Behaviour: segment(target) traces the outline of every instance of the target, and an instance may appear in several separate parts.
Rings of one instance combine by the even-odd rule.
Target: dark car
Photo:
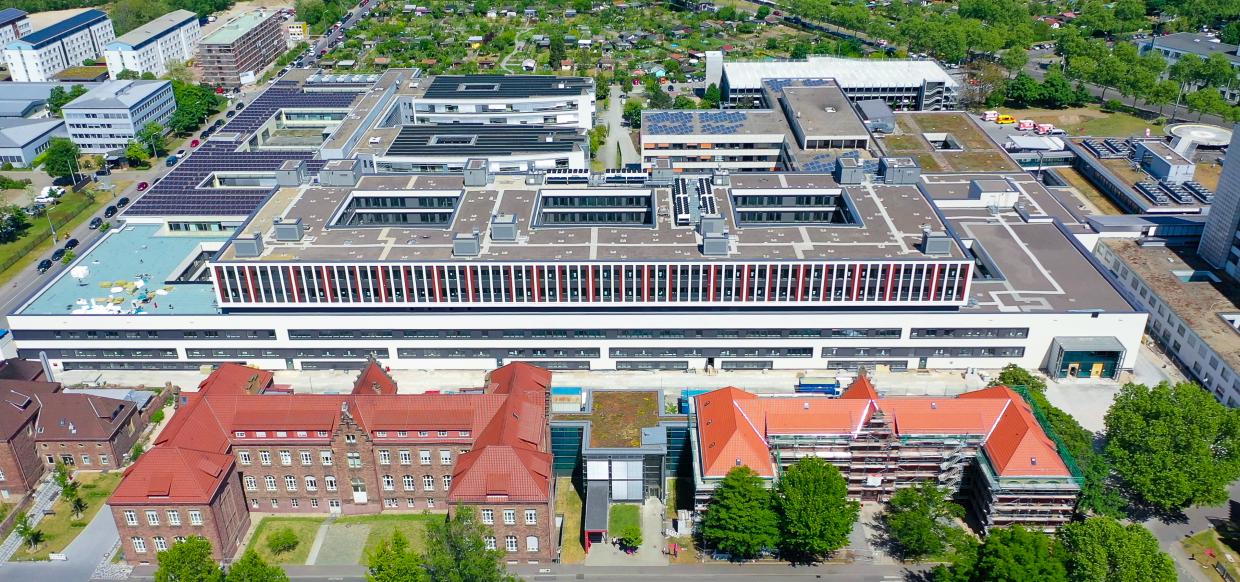
[[[117,200],[116,204],[117,208],[124,208],[130,203],[130,199],[127,197],[122,197]]]
[[[53,261],[49,259],[42,259],[38,264],[37,269],[38,273],[42,274],[49,270],[53,266]]]
[[[236,111],[234,110],[230,110],[225,113],[226,118],[230,118],[230,119],[236,115]]]
[[[60,261],[66,251],[62,247],[61,249],[57,249],[52,253],[51,258],[52,261]]]
[[[212,127],[217,128],[222,127],[224,124],[224,120],[220,119],[218,119],[214,122]]]
[[[101,168],[95,172],[96,177],[97,176],[105,176],[110,175],[111,171],[107,168]]]
[[[104,218],[110,218],[117,214],[118,210],[117,206],[108,206],[104,212]]]
[[[236,105],[235,110],[240,110],[244,109],[245,105],[245,103],[239,101]]]
[[[75,238],[71,238],[64,244],[64,249],[69,250],[76,248],[80,244],[79,240]]]
[[[144,191],[151,185],[144,181],[138,184],[136,189],[140,192]]]
[[[93,230],[99,229],[103,222],[103,219],[99,217],[94,217],[89,223],[88,227]]]

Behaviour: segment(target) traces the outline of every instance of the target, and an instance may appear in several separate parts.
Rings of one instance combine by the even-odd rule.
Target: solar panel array
[[[1166,205],[1170,204],[1170,199],[1159,189],[1157,185],[1147,181],[1143,181],[1135,184],[1136,189],[1151,201],[1157,205]]]
[[[834,170],[836,163],[836,156],[831,153],[819,153],[814,155],[806,161],[799,164],[799,170],[807,172],[814,172],[818,173],[825,172],[830,172]]]
[[[717,200],[714,194],[710,178],[697,178],[697,188],[699,199],[700,213],[706,215],[718,215],[718,207]]]
[[[660,111],[652,113],[645,117],[643,121],[646,132],[652,134],[689,134],[694,132],[694,117],[692,113],[681,111]]]
[[[1100,159],[1115,159],[1127,157],[1131,154],[1132,148],[1128,144],[1112,138],[1104,140],[1097,140],[1095,139],[1085,140],[1083,144],[1093,155]]]
[[[743,112],[739,111],[705,111],[698,114],[698,120],[702,133],[714,135],[719,134],[736,134],[742,127],[748,116]]]
[[[321,170],[326,161],[313,159],[314,151],[244,152],[236,151],[239,144],[244,143],[281,108],[316,107],[341,108],[350,107],[360,92],[308,93],[281,80],[267,90],[221,128],[217,134],[236,133],[242,138],[234,142],[209,138],[126,210],[127,215],[161,216],[166,215],[248,215],[264,201],[274,188],[255,189],[199,188],[200,184],[214,172],[275,172],[287,160],[306,160],[308,173],[314,174]]]
[[[588,184],[590,177],[590,169],[559,168],[545,170],[544,184]]]
[[[1159,181],[1159,188],[1168,196],[1181,204],[1190,204],[1194,202],[1193,198],[1188,191],[1176,184],[1163,181]]]
[[[607,184],[644,184],[649,176],[645,171],[640,171],[616,169],[604,170],[603,178],[603,182]]]
[[[689,202],[690,198],[687,185],[687,179],[679,178],[672,182],[673,214],[676,226],[686,226],[690,225],[691,219],[689,208]]]
[[[1181,185],[1194,196],[1204,203],[1210,204],[1213,202],[1214,196],[1213,192],[1196,181],[1187,181]]]

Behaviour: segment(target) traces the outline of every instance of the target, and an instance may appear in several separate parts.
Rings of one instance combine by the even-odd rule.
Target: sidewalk
[[[34,502],[27,512],[32,526],[37,525],[44,517],[44,511],[50,508],[61,492],[49,473],[36,489]],[[11,559],[14,554],[23,542],[15,529],[0,546],[0,563],[6,562]]]

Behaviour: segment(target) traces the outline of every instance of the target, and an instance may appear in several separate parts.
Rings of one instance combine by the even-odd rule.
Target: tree
[[[798,461],[786,470],[776,485],[773,498],[780,520],[780,545],[784,555],[797,561],[814,562],[847,545],[849,535],[859,515],[860,503],[847,499],[847,482],[838,468],[817,457],[807,457]]]
[[[1235,20],[1223,27],[1220,32],[1220,38],[1224,43],[1231,44],[1240,44],[1240,20]]]
[[[268,536],[267,543],[269,550],[274,554],[282,554],[294,550],[299,543],[296,533],[289,527],[285,527],[277,530]]]
[[[704,108],[718,108],[722,100],[722,96],[721,91],[717,85],[712,82],[705,90],[703,95],[702,104]]]
[[[887,510],[881,518],[883,526],[896,554],[902,559],[918,560],[929,556],[940,556],[948,552],[960,531],[951,521],[964,516],[964,508],[951,501],[950,491],[929,481],[924,481],[912,487],[899,489],[889,501]]]
[[[170,4],[161,0],[117,0],[108,12],[113,24],[116,36],[122,35],[167,13],[174,9]]]
[[[698,104],[692,99],[684,95],[677,95],[674,100],[672,106],[673,109],[696,109]]]
[[[225,578],[229,582],[288,582],[289,578],[281,567],[265,563],[262,559],[253,549],[248,549],[240,559],[231,566]]]
[[[634,98],[626,101],[623,110],[622,115],[623,119],[627,121],[632,128],[641,128],[641,116],[643,108],[639,99]]]
[[[1023,69],[1029,60],[1028,52],[1023,46],[1006,50],[999,60],[1002,66],[1011,73],[1015,73]]]
[[[165,64],[165,70],[164,79],[178,82],[184,85],[192,85],[194,81],[193,73],[185,62],[173,60]]]
[[[519,579],[506,572],[501,551],[487,549],[485,538],[493,534],[490,528],[478,521],[475,517],[473,508],[466,506],[457,508],[454,515],[442,522],[431,523],[427,529],[426,546],[423,562],[431,580],[437,582],[515,582]]]
[[[667,109],[671,107],[673,103],[673,99],[660,83],[653,77],[649,77],[645,85],[645,94],[648,100],[648,106],[652,109]]]
[[[15,241],[23,235],[30,225],[26,212],[20,207],[16,205],[7,205],[0,209],[0,214],[3,218],[0,221],[0,243],[7,243]]]
[[[1038,102],[1043,107],[1055,109],[1071,106],[1075,104],[1077,94],[1065,76],[1057,71],[1050,71],[1046,75],[1039,89]]]
[[[1161,116],[1164,106],[1175,102],[1181,90],[1175,81],[1168,79],[1164,79],[1159,81],[1148,88],[1144,96],[1147,103],[1153,105],[1158,105],[1158,112]]]
[[[420,557],[410,549],[409,542],[399,530],[394,530],[390,539],[383,540],[372,552],[368,557],[367,582],[427,582],[431,579]]]
[[[164,127],[158,123],[153,121],[149,122],[136,132],[135,136],[136,140],[152,150],[154,155],[161,155],[166,152],[166,148],[164,136]]]
[[[1164,382],[1154,387],[1131,383],[1123,387],[1105,417],[1108,439],[1106,454],[1128,490],[1155,508],[1169,511],[1193,505],[1220,503],[1228,499],[1227,485],[1240,477],[1240,410],[1230,409],[1216,400],[1210,393],[1193,383],[1168,384]]]
[[[220,582],[224,580],[222,571],[212,556],[212,547],[209,541],[200,536],[191,536],[185,540],[172,545],[166,550],[158,552],[157,556],[159,566],[154,575],[155,582]]]
[[[128,69],[123,69],[119,74],[118,72],[116,79],[119,80],[137,80],[141,77],[138,72]]]
[[[1046,389],[1046,384],[1044,380],[1034,375],[1027,370],[1015,364],[1008,364],[1003,368],[998,376],[990,382],[989,386],[1022,386],[1028,388],[1031,392],[1044,393]]]
[[[558,66],[559,63],[565,59],[565,43],[563,34],[557,33],[550,35],[549,42],[549,62],[553,69]]]
[[[765,549],[774,548],[779,540],[778,516],[774,510],[770,493],[763,485],[762,479],[749,467],[742,465],[731,470],[719,484],[714,493],[709,508],[702,521],[702,535],[707,544],[736,558],[752,558]]]
[[[622,547],[635,549],[640,547],[643,541],[642,532],[640,526],[634,525],[627,525],[615,534],[616,539],[620,543]]]
[[[69,502],[70,508],[75,518],[80,519],[88,508],[87,502],[79,495],[74,495]],[[73,252],[68,250],[65,254],[66,258]],[[65,264],[69,264],[70,261],[61,261]]]
[[[950,567],[939,566],[934,571],[934,579],[938,582],[1012,582],[1034,580],[1041,582],[1068,582],[1068,576],[1055,540],[1043,533],[1028,530],[1020,526],[992,529],[983,544],[974,551],[963,552]]]
[[[1082,582],[1101,582],[1135,580],[1154,582],[1174,582],[1177,578],[1176,570],[1172,559],[1160,549],[1158,541],[1151,533],[1139,524],[1125,525],[1110,517],[1096,517],[1079,522],[1069,523],[1059,530],[1058,536],[1065,555],[1066,566],[1071,580]]]
[[[771,9],[766,6],[759,6],[756,12],[755,17],[760,20],[765,20],[771,13]]]
[[[87,89],[81,85],[74,85],[67,91],[61,86],[54,87],[50,92],[46,104],[49,110],[53,116],[59,117],[63,106],[86,93]]]
[[[36,548],[43,541],[45,537],[43,532],[31,524],[29,516],[27,512],[20,512],[15,520],[15,531],[22,540],[32,549]]]
[[[77,168],[76,163],[80,152],[78,146],[67,138],[54,137],[50,141],[48,147],[44,154],[44,170],[53,177],[71,177]]]
[[[130,140],[124,151],[128,162],[130,166],[135,166],[142,165],[149,157],[149,149],[138,142]]]
[[[1007,84],[1005,91],[1007,97],[1008,103],[1015,107],[1026,107],[1034,104],[1040,100],[1041,94],[1041,88],[1035,79],[1023,72],[1019,72],[1014,79]]]

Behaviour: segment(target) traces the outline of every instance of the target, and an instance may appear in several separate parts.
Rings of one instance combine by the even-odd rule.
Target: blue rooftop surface
[[[25,42],[37,46],[66,34],[71,33],[94,24],[99,21],[106,20],[107,16],[103,11],[92,9],[73,16],[42,29],[37,30],[15,42]]]
[[[216,312],[214,289],[209,283],[165,283],[178,275],[177,269],[189,257],[198,253],[203,243],[224,243],[229,233],[220,233],[214,236],[170,234],[159,234],[161,225],[128,225],[109,234],[75,263],[73,267],[86,266],[90,273],[80,281],[70,275],[72,268],[62,271],[57,280],[46,288],[20,311],[21,315],[109,314],[107,305],[117,314],[210,314]],[[169,287],[166,295],[155,292]],[[137,281],[143,281],[143,286],[132,285]]]
[[[16,8],[5,8],[0,10],[0,26],[4,26],[27,16],[26,12]]]

